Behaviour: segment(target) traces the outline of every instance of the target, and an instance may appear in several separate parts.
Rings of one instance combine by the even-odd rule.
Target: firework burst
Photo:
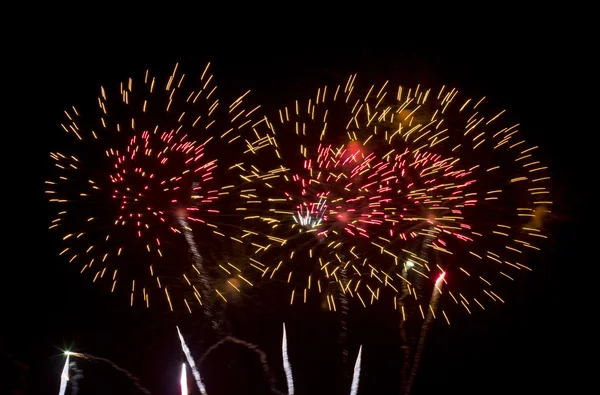
[[[325,295],[326,307],[331,310],[347,309],[346,296],[356,296],[364,306],[379,298],[379,285],[386,279],[373,280],[381,274],[368,257],[378,254],[378,247],[373,242],[375,233],[387,234],[391,223],[387,221],[385,207],[391,203],[394,196],[390,183],[393,165],[381,160],[375,153],[364,150],[352,133],[346,133],[348,121],[352,119],[353,109],[346,103],[352,95],[353,85],[348,83],[345,88],[341,86],[319,89],[315,98],[302,103],[297,100],[292,106],[281,109],[273,122],[266,122],[276,146],[276,154],[280,161],[266,170],[255,167],[256,171],[248,176],[248,181],[256,185],[252,195],[242,196],[247,202],[237,210],[252,213],[244,218],[253,222],[252,228],[259,229],[265,236],[264,242],[255,242],[256,252],[268,265],[259,262],[256,266],[264,277],[283,279],[294,285],[290,302],[307,300],[308,292],[313,289]],[[344,295],[341,299],[335,296]]]
[[[401,87],[389,89],[386,83],[379,87],[371,86],[363,97],[354,102],[355,112],[351,123],[364,145],[380,151],[384,160],[396,169],[394,205],[388,207],[387,220],[393,224],[386,236],[377,236],[380,253],[394,263],[385,266],[391,281],[386,285],[393,290],[394,307],[400,311],[404,358],[402,373],[403,393],[410,393],[420,361],[426,337],[432,322],[439,316],[449,325],[450,309],[470,315],[494,303],[501,302],[508,282],[514,281],[519,272],[531,270],[527,263],[529,253],[540,249],[536,245],[546,237],[542,232],[543,217],[551,204],[547,168],[534,158],[537,147],[527,146],[519,132],[519,124],[512,122],[506,111],[495,108],[483,98],[476,100],[461,96],[458,90],[444,87],[437,91],[426,89]]]
[[[442,315],[449,324],[447,309],[454,305],[470,315],[474,309],[485,309],[486,303],[503,302],[501,289],[521,272],[531,270],[526,264],[528,253],[540,249],[535,245],[545,238],[540,228],[541,218],[552,203],[549,199],[547,167],[534,158],[537,147],[527,146],[519,132],[519,124],[512,123],[505,112],[487,104],[485,98],[476,100],[461,96],[458,90],[443,87],[438,91],[402,88],[387,89],[387,83],[377,89],[373,85],[362,98],[352,104],[357,108],[350,127],[359,133],[364,145],[380,151],[383,160],[395,167],[394,204],[387,207],[387,219],[392,225],[387,236],[378,236],[380,252],[394,260],[392,289],[399,298],[394,298],[394,305],[401,310],[405,320],[409,310],[424,319],[428,312],[436,316],[432,301],[438,279],[442,279],[444,292],[439,287],[435,303],[442,306]]]
[[[207,66],[198,80],[177,71],[177,64],[172,74],[163,81],[146,72],[141,81],[130,78],[114,90],[102,87],[95,108],[72,108],[64,112],[68,120],[61,126],[75,143],[69,152],[51,152],[57,174],[46,182],[48,195],[59,211],[50,227],[61,231],[65,246],[60,254],[70,262],[79,264],[82,273],[90,276],[94,282],[104,282],[111,291],[121,290],[128,294],[130,305],[141,304],[149,307],[154,299],[174,310],[191,311],[202,304],[206,312],[212,298],[222,296],[222,291],[213,287],[211,279],[226,274],[215,262],[221,245],[240,240],[232,230],[240,231],[234,222],[227,223],[226,208],[236,205],[231,200],[236,187],[220,182],[232,173],[243,172],[243,160],[270,145],[269,139],[258,134],[255,127],[265,120],[252,120],[258,108],[248,109],[243,102],[246,93],[227,106],[216,99],[216,87]],[[237,269],[235,277],[249,284]]]
[[[256,264],[263,276],[273,278],[279,275],[294,285],[291,300],[306,300],[307,291],[314,288],[326,294],[329,308],[336,309],[332,291],[358,297],[364,306],[380,298],[380,290],[392,291],[395,306],[406,320],[407,315],[424,317],[432,307],[429,302],[437,278],[443,278],[443,292],[439,299],[443,318],[450,323],[445,307],[456,306],[471,315],[473,308],[485,309],[485,303],[503,301],[500,290],[520,272],[531,270],[526,264],[528,253],[539,249],[535,244],[543,239],[541,220],[550,205],[547,168],[534,158],[537,147],[527,146],[505,112],[488,105],[485,99],[462,98],[457,89],[389,88],[387,84],[362,90],[356,87],[354,74],[344,86],[319,88],[316,98],[284,108],[267,125],[276,143],[280,164],[261,171],[255,167],[249,179],[256,187],[239,210],[261,207],[245,219],[260,223],[267,236],[264,243],[255,243],[256,251],[268,257],[272,265]]]

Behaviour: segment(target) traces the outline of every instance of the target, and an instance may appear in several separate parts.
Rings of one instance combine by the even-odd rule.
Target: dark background
[[[128,308],[126,303],[85,281],[57,255],[59,248],[56,238],[47,228],[50,216],[43,192],[43,180],[49,169],[48,154],[59,131],[64,107],[94,99],[99,85],[114,84],[145,69],[170,70],[177,60],[184,70],[197,70],[210,60],[222,94],[233,96],[252,88],[253,101],[271,107],[313,94],[317,86],[345,80],[349,73],[358,72],[361,81],[377,83],[390,79],[407,84],[454,85],[475,95],[486,95],[520,120],[528,141],[541,147],[554,179],[553,214],[549,219],[549,239],[534,265],[535,271],[518,282],[506,305],[448,326],[433,326],[414,393],[511,394],[572,392],[578,385],[578,337],[581,320],[571,283],[582,280],[572,271],[583,252],[575,219],[584,202],[581,196],[586,174],[579,170],[591,161],[580,152],[582,130],[574,126],[581,113],[574,95],[586,73],[573,67],[583,60],[578,49],[561,45],[560,35],[547,25],[535,34],[497,35],[471,34],[469,39],[410,40],[375,34],[356,39],[326,39],[317,35],[299,38],[276,33],[256,35],[216,30],[212,35],[187,33],[183,38],[144,31],[117,35],[94,33],[79,29],[54,31],[31,48],[29,91],[21,104],[30,116],[22,120],[19,152],[7,152],[19,174],[6,206],[12,226],[5,226],[11,242],[3,248],[4,283],[2,337],[7,376],[0,387],[24,387],[29,394],[57,393],[64,348],[108,358],[132,372],[154,394],[177,393],[181,354],[174,326],[179,323],[197,358],[206,348],[200,323],[153,312]],[[258,345],[267,355],[279,389],[286,390],[280,354],[281,322],[287,321],[297,394],[326,394],[349,393],[348,389],[335,388],[340,372],[333,367],[338,356],[335,320],[315,307],[282,310],[269,307],[268,299],[259,292],[246,296],[227,311],[235,335]],[[398,316],[353,311],[349,339],[352,359],[363,343],[363,372],[359,394],[399,393],[399,361]],[[239,347],[227,346],[215,353],[205,370],[209,394],[234,393],[248,380],[259,388],[264,380],[255,356]],[[102,364],[78,360],[86,378],[81,381],[81,393],[135,393],[130,383]],[[220,34],[231,38],[221,43],[213,39]]]

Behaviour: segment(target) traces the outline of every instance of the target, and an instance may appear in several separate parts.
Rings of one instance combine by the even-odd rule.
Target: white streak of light
[[[178,327],[177,328],[178,334],[182,345],[182,349],[190,366],[198,388],[202,395],[207,395],[207,393],[199,372],[195,365],[195,363],[192,357],[189,349],[185,342],[181,333]]]
[[[288,391],[288,395],[294,395],[294,388],[293,377],[291,367],[288,356],[287,337],[285,323],[283,325],[282,355],[283,353],[283,365],[286,377]]]
[[[66,355],[66,360],[61,375],[61,380],[60,384],[59,395],[64,395],[66,391],[67,385],[68,380],[69,382],[69,359],[70,355],[68,352]]]
[[[327,200],[320,196],[318,204],[311,203],[310,207],[306,207],[306,211],[301,205],[296,211],[296,215],[292,216],[295,222],[310,229],[318,227],[321,223],[325,214],[327,207]]]
[[[362,350],[362,344],[359,349],[358,355],[356,361],[354,369],[353,377],[351,385],[351,390],[350,395],[355,395],[358,393],[360,374],[360,370]]]
[[[181,387],[181,394],[184,395],[189,395],[187,383],[186,364],[182,362],[182,368],[180,381]]]

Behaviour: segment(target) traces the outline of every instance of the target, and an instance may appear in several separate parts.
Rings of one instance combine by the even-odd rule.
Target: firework
[[[356,297],[365,307],[379,298],[379,289],[385,275],[370,258],[379,256],[375,235],[380,234],[386,235],[391,224],[386,221],[386,208],[395,198],[389,180],[393,179],[393,165],[382,160],[376,153],[366,151],[358,141],[356,133],[346,132],[354,110],[347,102],[353,95],[353,85],[349,83],[344,86],[318,89],[315,97],[303,102],[298,101],[280,110],[274,119],[266,123],[275,145],[277,160],[267,164],[261,170],[255,163],[253,174],[246,174],[248,182],[254,183],[256,189],[239,199],[247,201],[238,211],[251,212],[245,218],[253,229],[259,230],[259,237],[251,237],[255,242],[257,259],[253,266],[259,270],[262,277],[285,280],[292,285],[290,304],[307,302],[311,289],[322,295],[322,308],[339,313],[338,341],[341,351],[345,382],[349,380],[349,356],[347,338],[350,298]]]
[[[65,245],[60,254],[70,262],[80,265],[82,273],[91,277],[94,282],[104,282],[110,291],[120,290],[128,295],[130,304],[153,305],[153,299],[173,310],[190,311],[204,304],[204,311],[210,313],[211,300],[223,293],[210,280],[227,274],[216,263],[221,247],[230,243],[229,235],[238,230],[234,221],[228,224],[222,209],[235,205],[229,198],[236,186],[220,182],[243,168],[243,160],[270,145],[268,137],[260,137],[256,129],[258,122],[252,119],[259,108],[247,109],[243,102],[247,92],[228,105],[223,105],[218,99],[208,65],[200,77],[189,77],[179,72],[177,66],[164,81],[146,72],[140,80],[130,78],[115,89],[101,87],[95,108],[71,108],[65,112],[67,120],[62,126],[72,141],[65,142],[73,148],[67,152],[50,153],[58,174],[47,182],[47,193],[58,209],[58,214],[50,227],[61,231]],[[238,268],[229,263],[230,269],[238,269],[234,277],[243,279]]]
[[[59,395],[65,395],[69,379],[69,367],[70,353],[66,352],[68,353],[65,353],[66,357],[65,359],[65,363],[62,370],[60,378],[61,378],[60,383],[59,391]]]
[[[450,323],[446,310],[453,305],[470,314],[476,309],[484,309],[488,302],[503,302],[500,290],[520,272],[531,270],[526,264],[528,252],[539,250],[536,244],[545,238],[541,230],[541,218],[552,203],[549,199],[547,167],[534,158],[537,147],[528,147],[519,133],[519,124],[512,123],[505,112],[486,104],[485,98],[475,100],[460,95],[458,90],[443,87],[438,91],[402,88],[387,89],[387,83],[379,88],[371,87],[364,96],[352,104],[357,108],[349,128],[356,131],[365,148],[381,152],[382,159],[395,168],[395,178],[390,181],[395,195],[393,204],[386,207],[386,220],[392,225],[387,236],[378,235],[378,246],[383,254],[394,261],[387,286],[399,297],[393,300],[406,319],[406,309],[412,308],[423,320],[429,310],[435,319],[435,305],[440,304],[443,318]]]
[[[358,392],[360,380],[361,367],[362,357],[362,344],[359,349],[354,368],[353,377],[351,385],[351,390],[350,395],[356,395]]]
[[[182,363],[182,368],[181,372],[180,381],[181,395],[189,395],[188,387],[187,382],[187,378],[186,367],[185,363]]]
[[[286,378],[287,388],[288,395],[294,395],[294,383],[292,371],[290,361],[289,363],[288,349],[287,336],[286,332],[285,323],[283,325],[282,345],[282,349],[283,365]]]
[[[262,204],[262,210],[246,218],[268,228],[265,245],[257,244],[257,252],[273,265],[257,265],[263,276],[273,278],[279,274],[294,286],[290,300],[306,300],[307,291],[313,287],[326,294],[328,308],[347,311],[348,296],[356,296],[363,305],[376,301],[383,295],[393,295],[393,306],[400,312],[407,362],[414,362],[406,369],[404,382],[412,382],[426,334],[433,319],[441,318],[450,325],[450,309],[470,314],[492,303],[503,302],[502,289],[521,272],[528,271],[527,258],[546,237],[542,232],[543,217],[550,205],[548,168],[534,158],[537,147],[527,146],[519,132],[519,124],[512,122],[507,113],[488,104],[486,100],[461,97],[457,89],[391,88],[387,85],[358,88],[352,75],[345,86],[318,89],[316,98],[284,108],[267,125],[275,139],[281,164],[256,173],[251,177],[259,192],[247,197],[248,203]]]
[[[385,206],[388,235],[377,234],[374,243],[382,254],[378,269],[386,273],[383,288],[392,291],[394,306],[401,313],[401,332],[404,345],[403,392],[409,394],[419,365],[425,340],[432,321],[439,315],[449,325],[451,308],[472,315],[475,309],[484,310],[490,303],[503,302],[502,289],[521,272],[531,270],[526,263],[529,253],[540,249],[536,244],[547,237],[542,234],[543,217],[550,205],[547,167],[534,158],[537,147],[527,146],[519,132],[519,124],[513,122],[505,111],[490,106],[484,98],[477,100],[461,96],[458,90],[444,87],[437,91],[415,88],[388,88],[386,83],[379,87],[371,86],[366,93],[351,103],[355,110],[348,128],[366,150],[378,153],[382,160],[393,167],[394,178],[389,180],[395,195],[392,204]]]
[[[347,311],[347,297],[356,296],[364,306],[378,298],[378,284],[373,287],[368,283],[377,275],[375,267],[368,259],[374,254],[378,255],[378,248],[373,242],[373,235],[379,233],[386,234],[390,224],[385,221],[385,208],[394,196],[387,180],[393,167],[373,153],[365,151],[356,141],[356,136],[345,132],[354,110],[346,102],[352,94],[352,85],[319,89],[315,98],[281,109],[273,122],[266,122],[276,144],[276,153],[280,161],[257,170],[247,178],[256,187],[250,195],[240,197],[247,202],[237,210],[249,213],[244,219],[253,223],[252,227],[265,235],[264,242],[255,243],[257,254],[261,257],[255,266],[263,277],[283,279],[294,285],[289,301],[307,302],[307,293],[312,289],[324,294],[327,308],[333,311]]]

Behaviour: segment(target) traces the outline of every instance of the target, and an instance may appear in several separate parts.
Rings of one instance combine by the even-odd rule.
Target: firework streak
[[[70,354],[68,353],[64,353],[66,354],[65,363],[62,370],[60,378],[61,378],[60,383],[59,391],[59,395],[65,395],[69,379],[69,366]]]
[[[198,389],[202,395],[206,395],[206,389],[199,371],[197,368],[192,355],[178,327],[177,328],[178,336],[180,340],[182,346],[182,350],[187,360],[195,380]]]
[[[286,378],[287,387],[287,391],[288,395],[294,395],[294,385],[293,376],[288,354],[288,349],[287,336],[286,332],[285,323],[283,324],[282,347],[282,352],[283,366]]]

